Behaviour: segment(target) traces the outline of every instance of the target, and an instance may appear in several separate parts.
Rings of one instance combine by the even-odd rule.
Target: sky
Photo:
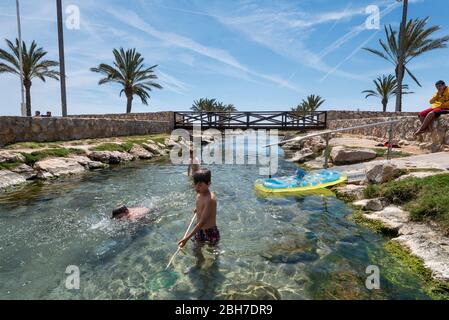
[[[364,47],[379,48],[378,40],[385,37],[383,27],[389,24],[397,30],[401,16],[401,4],[395,0],[198,0],[72,0],[63,2],[64,10],[73,5],[80,10],[79,28],[64,28],[64,34],[69,114],[121,113],[126,111],[126,98],[118,96],[121,89],[117,84],[97,85],[101,75],[89,71],[91,67],[113,62],[112,49],[117,48],[136,48],[144,57],[146,66],[158,65],[155,69],[159,82],[165,89],[152,91],[149,106],[144,106],[136,96],[133,102],[133,112],[174,111],[188,111],[194,100],[207,97],[233,104],[239,111],[288,110],[310,94],[318,94],[326,100],[321,110],[381,110],[380,99],[366,97],[360,92],[374,87],[373,80],[379,76],[395,72],[392,65],[362,49]],[[34,40],[48,52],[46,58],[58,61],[58,47],[55,0],[20,0],[23,39],[28,43]],[[427,107],[429,98],[435,92],[434,83],[440,79],[449,81],[449,49],[441,49],[427,54],[412,61],[408,66],[424,86],[419,88],[408,76],[405,81],[415,93],[404,97],[404,111],[417,111]],[[449,0],[410,0],[409,18],[430,17],[429,24],[442,26],[437,36],[449,35]],[[31,89],[32,110],[50,111],[55,115],[61,115],[59,82],[49,79],[45,83],[35,78]],[[20,82],[17,76],[0,73],[0,115],[20,115]],[[0,48],[6,49],[5,39],[14,39],[17,35],[16,9],[14,0],[0,0]],[[379,29],[367,27],[366,21],[372,22],[369,6],[377,6],[381,13]],[[64,16],[69,25],[73,16],[68,11]],[[394,108],[394,97],[387,106],[391,112]]]

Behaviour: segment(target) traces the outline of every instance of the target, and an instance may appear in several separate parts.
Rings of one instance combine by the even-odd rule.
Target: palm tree
[[[397,94],[397,89],[398,83],[396,79],[393,75],[384,76],[380,77],[373,81],[375,85],[375,90],[365,90],[361,93],[367,93],[366,98],[373,96],[373,97],[377,97],[381,98],[383,108],[383,112],[386,112],[388,103],[390,97]],[[408,90],[408,85],[402,85],[401,94],[410,94],[414,92],[407,92],[402,90]]]
[[[381,39],[379,41],[383,51],[369,48],[363,48],[366,50],[392,63],[395,67],[396,79],[403,79],[405,72],[420,86],[422,86],[417,79],[408,68],[407,65],[411,60],[425,53],[433,50],[447,47],[447,43],[449,40],[449,36],[434,39],[430,37],[436,32],[440,30],[440,26],[436,26],[426,27],[429,18],[409,20],[405,29],[405,37],[403,47],[404,58],[402,61],[397,37],[391,26],[385,27],[386,43]],[[400,104],[396,106],[396,111],[398,112],[402,111],[402,106]],[[398,98],[402,99],[401,94]],[[402,86],[398,91],[402,90]],[[397,83],[403,83],[401,81]]]
[[[152,80],[157,79],[157,75],[155,74],[153,69],[158,65],[154,65],[148,68],[144,67],[144,58],[134,49],[129,49],[125,52],[124,48],[120,48],[120,50],[114,49],[113,52],[115,59],[112,66],[105,64],[100,64],[98,67],[89,69],[93,72],[104,74],[105,78],[101,79],[98,84],[100,85],[111,82],[118,83],[124,87],[120,92],[120,96],[125,93],[127,100],[127,104],[126,113],[130,113],[132,109],[132,103],[134,95],[137,95],[141,100],[144,105],[148,105],[148,100],[151,98],[148,92],[155,88],[162,89],[162,86]]]
[[[216,106],[217,104],[216,99],[201,98],[198,100],[194,101],[193,106],[192,104],[191,110],[195,112],[213,112],[218,110],[216,110]]]
[[[31,116],[31,91],[32,81],[34,78],[38,78],[44,82],[45,82],[48,77],[59,81],[59,72],[51,68],[59,66],[58,62],[50,60],[43,60],[47,53],[42,47],[37,47],[36,41],[33,41],[28,49],[24,41],[22,43],[22,70],[20,70],[19,41],[17,38],[15,45],[10,41],[6,39],[7,46],[10,48],[11,53],[0,48],[0,61],[5,61],[0,63],[0,73],[8,73],[15,74],[19,76],[22,74],[23,80],[23,84],[25,88],[26,98],[26,112],[27,116]]]
[[[325,101],[323,98],[318,95],[316,95],[312,94],[307,97],[306,100],[302,100],[301,104],[303,104],[305,109],[308,111],[306,112],[315,112]]]

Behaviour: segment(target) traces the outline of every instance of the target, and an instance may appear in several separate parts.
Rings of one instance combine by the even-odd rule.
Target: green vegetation
[[[40,149],[49,148],[60,147],[63,142],[57,141],[55,142],[21,142],[9,145],[4,149],[7,149],[11,150],[22,149]]]
[[[379,39],[381,49],[363,48],[366,50],[388,61],[394,66],[397,80],[397,103],[395,111],[399,112],[403,110],[401,102],[402,97],[403,79],[406,72],[420,87],[421,85],[417,79],[410,70],[408,64],[417,57],[429,52],[437,49],[446,48],[449,40],[449,36],[437,38],[431,38],[441,30],[441,26],[427,26],[429,19],[428,17],[423,19],[410,19],[406,25],[404,20],[401,26],[401,30],[402,42],[398,36],[397,30],[393,30],[391,25],[385,27],[385,37],[386,41]]]
[[[394,181],[380,185],[371,185],[365,191],[366,198],[384,197],[391,203],[399,205],[404,205],[405,210],[410,211],[410,216],[413,221],[434,221],[442,228],[444,232],[449,233],[449,197],[446,195],[449,194],[449,173],[423,178],[411,178],[400,181]]]
[[[93,72],[99,73],[104,76],[97,84],[102,85],[108,83],[119,83],[122,87],[120,94],[125,93],[127,100],[127,105],[126,112],[130,114],[132,107],[132,103],[134,95],[138,96],[144,105],[148,105],[150,97],[149,93],[155,88],[162,89],[161,85],[155,82],[158,78],[153,69],[158,65],[154,65],[148,68],[144,66],[144,59],[141,54],[137,52],[135,48],[126,50],[126,51],[122,48],[118,49],[113,49],[114,60],[114,64],[110,65],[102,63],[97,67],[89,69]]]
[[[132,148],[134,144],[131,142],[127,142],[122,144],[114,143],[104,143],[91,148],[91,150],[96,151],[112,151],[110,152],[116,151],[123,152],[127,152]]]
[[[375,85],[375,90],[365,90],[361,92],[367,95],[365,98],[372,97],[376,97],[381,98],[381,102],[383,107],[383,112],[387,112],[387,107],[390,97],[395,96],[397,92],[398,83],[396,77],[392,75],[383,75],[382,77],[378,77],[377,79],[373,81]],[[402,90],[408,90],[408,85],[402,85]],[[402,94],[409,94],[414,92],[402,91]]]
[[[413,255],[408,249],[404,248],[401,244],[396,241],[390,241],[385,244],[385,248],[393,257],[396,261],[402,265],[408,266],[406,267],[421,279],[424,283],[424,289],[429,296],[433,299],[444,300],[449,300],[449,283],[432,278],[432,271],[425,267],[423,261],[419,258]]]
[[[0,163],[0,170],[10,170],[14,169],[22,164],[23,163],[17,162],[8,163],[4,162],[5,163]]]
[[[0,49],[0,73],[10,73],[18,76],[22,74],[23,78],[23,85],[25,89],[26,99],[26,112],[27,116],[31,116],[31,92],[32,80],[39,79],[45,82],[47,77],[48,78],[59,80],[59,72],[55,67],[59,66],[59,63],[55,61],[45,59],[47,54],[42,47],[38,47],[34,40],[29,47],[23,40],[21,47],[22,51],[22,69],[20,66],[19,40],[17,38],[14,44],[12,41],[5,39],[10,52]]]
[[[388,150],[388,148],[371,148],[371,150],[375,151],[378,158],[379,157],[386,157]],[[392,150],[391,153],[392,158],[397,158],[410,156],[411,154],[405,152],[394,150]]]
[[[29,165],[34,165],[34,163],[49,157],[66,157],[72,154],[76,154],[81,155],[86,153],[83,150],[70,148],[69,149],[61,148],[51,148],[49,149],[44,149],[42,150],[29,153],[22,152],[21,154],[26,158],[25,163]]]
[[[234,112],[237,110],[236,109],[233,104],[225,104],[222,102],[216,100],[216,99],[201,98],[198,100],[194,101],[193,106],[192,104],[191,110],[197,112]]]
[[[357,207],[353,206],[352,207],[352,214],[347,218],[351,221],[366,228],[370,229],[378,233],[389,237],[393,237],[397,236],[397,231],[387,227],[380,221],[376,220],[372,220],[367,218],[363,216],[363,210]]]

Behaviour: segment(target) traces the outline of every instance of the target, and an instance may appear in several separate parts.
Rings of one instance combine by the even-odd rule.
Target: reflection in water
[[[260,177],[257,165],[212,165],[212,189],[218,197],[217,221],[222,237],[218,247],[194,248],[190,242],[169,270],[163,271],[188,223],[194,204],[194,193],[190,181],[182,174],[187,168],[164,162],[156,163],[135,162],[128,165],[90,174],[82,177],[45,183],[35,183],[16,192],[0,196],[0,298],[9,299],[26,298],[49,299],[251,299],[372,299],[425,298],[418,280],[385,252],[383,238],[346,220],[350,209],[326,190],[321,194],[269,197],[254,193],[253,182]],[[146,219],[136,222],[110,220],[111,211],[119,202],[132,206],[147,206],[153,211]],[[381,290],[368,291],[365,287],[366,267],[372,264],[379,266],[381,273]],[[80,290],[66,290],[65,285],[65,268],[70,265],[77,265],[81,271]],[[290,175],[295,168],[293,164],[281,161],[278,175]]]

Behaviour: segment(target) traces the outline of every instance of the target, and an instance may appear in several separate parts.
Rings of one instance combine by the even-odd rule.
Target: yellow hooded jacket
[[[440,96],[438,93],[438,92],[431,98],[430,102],[431,106],[433,109],[438,108],[445,109],[449,109],[449,88],[447,85],[442,95]]]

